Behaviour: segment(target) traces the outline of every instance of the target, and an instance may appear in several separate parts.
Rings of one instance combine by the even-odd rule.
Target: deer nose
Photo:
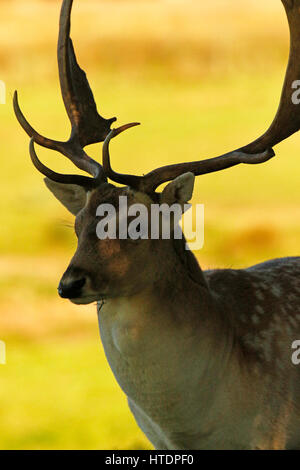
[[[58,287],[58,292],[60,296],[60,297],[64,298],[73,299],[77,298],[81,296],[81,291],[86,282],[86,278],[82,278],[80,279],[65,281],[61,281]]]

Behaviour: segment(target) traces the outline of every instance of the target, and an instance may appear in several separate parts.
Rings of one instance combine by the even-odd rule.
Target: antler
[[[111,130],[111,125],[117,118],[105,119],[99,115],[90,87],[85,74],[78,65],[70,35],[70,18],[73,0],[64,0],[61,11],[58,50],[59,75],[63,99],[72,127],[70,139],[66,142],[62,142],[46,138],[33,129],[24,116],[19,107],[17,91],[14,96],[14,107],[17,118],[24,129],[31,138],[30,153],[33,162],[39,171],[53,180],[59,182],[79,184],[86,186],[96,186],[105,181],[107,177],[116,182],[129,185],[142,191],[151,193],[161,184],[174,178],[186,172],[193,172],[196,176],[226,169],[241,163],[256,164],[265,162],[275,155],[272,147],[296,132],[300,129],[300,114],[297,104],[292,103],[293,84],[300,76],[300,0],[282,0],[287,14],[290,31],[290,56],[278,111],[269,129],[260,137],[246,146],[211,159],[165,166],[154,170],[144,176],[140,176],[120,174],[112,170],[110,162],[109,147],[110,140],[121,132],[138,124],[133,123]],[[79,168],[91,174],[93,178],[76,175],[63,175],[54,172],[46,167],[39,161],[34,148],[34,142],[50,149],[56,150],[66,156]],[[103,141],[103,167],[97,162],[89,157],[83,149],[86,145]]]
[[[173,179],[186,172],[193,172],[196,176],[218,171],[234,166],[241,163],[256,164],[265,162],[275,155],[272,147],[296,132],[300,129],[300,108],[292,102],[293,84],[295,80],[300,79],[300,0],[281,0],[284,6],[287,14],[290,31],[290,56],[288,64],[279,107],[276,116],[268,130],[260,137],[248,145],[215,158],[199,161],[171,165],[162,167],[154,170],[144,176],[123,175],[113,172],[110,165],[109,153],[108,149],[110,140],[115,135],[113,130],[106,138],[103,148],[103,159],[105,163],[106,174],[113,180],[120,183],[126,183],[140,190],[151,193],[161,184],[165,182]]]
[[[83,149],[86,145],[103,141],[110,131],[111,125],[117,118],[105,119],[98,113],[95,101],[85,73],[78,65],[70,35],[70,18],[73,0],[64,0],[61,9],[58,45],[58,57],[59,75],[63,100],[72,126],[71,135],[67,143],[46,138],[37,132],[27,121],[19,107],[17,91],[14,95],[14,108],[18,121],[26,132],[31,137],[30,150],[31,158],[38,170],[51,179],[58,182],[80,184],[84,186],[95,186],[106,180],[102,166],[87,155]],[[71,160],[77,167],[93,176],[93,178],[75,175],[62,175],[54,172],[43,165],[39,160],[34,149],[34,142],[44,147],[60,152]]]

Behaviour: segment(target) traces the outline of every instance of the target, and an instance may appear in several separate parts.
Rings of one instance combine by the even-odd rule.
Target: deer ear
[[[189,201],[192,197],[194,187],[195,175],[190,172],[181,175],[176,178],[166,186],[161,194],[161,198],[160,202],[170,205],[177,203],[183,205]]]
[[[48,178],[44,178],[44,181],[47,187],[56,198],[74,215],[77,215],[80,211],[86,204],[87,194],[86,190],[82,187],[78,185],[70,184],[66,184],[54,182]]]

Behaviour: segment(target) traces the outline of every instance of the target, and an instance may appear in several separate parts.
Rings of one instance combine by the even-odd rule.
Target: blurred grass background
[[[0,194],[0,339],[7,343],[7,366],[0,366],[0,449],[148,449],[150,445],[137,427],[127,408],[126,400],[115,381],[105,359],[99,338],[95,306],[78,307],[57,298],[56,286],[74,251],[76,244],[71,218],[44,187],[41,176],[32,166],[28,153],[28,138],[18,124],[12,112],[12,93],[18,88],[21,107],[33,126],[49,137],[65,140],[69,135],[69,126],[60,95],[56,61],[56,45],[60,0],[12,0],[0,2],[0,77],[7,85],[7,104],[0,106],[1,177]],[[86,70],[101,113],[106,117],[117,115],[120,123],[138,120],[144,125],[114,142],[112,146],[113,165],[120,171],[142,174],[160,165],[211,157],[248,143],[263,132],[272,119],[277,108],[288,52],[288,27],[280,0],[216,0],[209,2],[190,0],[74,0],[72,34],[80,65]],[[300,138],[297,134],[276,148],[277,157],[262,166],[241,166],[222,172],[197,178],[193,203],[205,203],[205,246],[197,255],[203,267],[242,267],[275,257],[299,254],[300,216],[299,172],[300,164],[299,150]],[[73,167],[60,156],[39,148],[39,154],[45,163],[60,171],[71,171]],[[91,156],[99,158],[101,148],[96,145],[89,148]]]

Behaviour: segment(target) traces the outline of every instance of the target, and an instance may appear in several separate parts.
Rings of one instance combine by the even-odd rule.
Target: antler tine
[[[146,192],[152,193],[160,184],[173,179],[185,172],[193,172],[196,176],[218,171],[229,168],[241,163],[252,164],[259,164],[267,161],[275,155],[272,147],[296,132],[300,129],[300,108],[292,100],[292,94],[294,91],[293,83],[300,77],[300,0],[281,0],[284,6],[287,14],[289,24],[291,41],[290,50],[290,56],[288,64],[279,107],[276,116],[268,130],[260,137],[253,142],[236,150],[227,153],[221,156],[205,160],[171,165],[162,167],[154,170],[137,180],[138,186]],[[125,180],[124,174],[121,179]]]
[[[105,139],[103,146],[103,167],[105,175],[115,182],[128,185],[134,188],[139,189],[143,182],[143,177],[139,176],[118,173],[112,170],[110,159],[109,146],[111,139],[121,133],[130,128],[141,124],[136,122],[134,123],[127,124],[115,129],[112,129]]]
[[[106,180],[102,167],[99,163],[89,157],[83,149],[87,145],[94,143],[102,142],[110,131],[110,126],[117,118],[105,119],[98,114],[96,104],[85,73],[79,66],[77,62],[72,42],[70,38],[70,17],[72,8],[73,0],[64,0],[61,9],[59,34],[58,45],[58,55],[59,75],[62,94],[66,110],[70,119],[72,128],[71,135],[68,141],[63,142],[46,138],[37,132],[29,123],[22,112],[19,105],[17,92],[15,92],[14,99],[14,108],[16,116],[19,122],[28,135],[38,144],[47,148],[58,151],[67,157],[80,169],[90,174],[100,183]]]
[[[29,136],[32,139],[38,144],[46,148],[60,152],[62,154],[68,158],[80,169],[90,174],[95,178],[99,179],[104,178],[102,166],[97,162],[89,157],[77,141],[71,139],[67,142],[63,142],[47,138],[38,133],[29,123],[22,112],[19,105],[17,91],[15,91],[13,101],[13,103],[15,114],[21,126]]]
[[[70,184],[75,184],[79,185],[88,189],[92,189],[92,188],[97,186],[98,184],[97,178],[92,178],[84,176],[79,175],[67,174],[62,174],[55,172],[47,167],[41,162],[37,156],[34,146],[34,140],[35,139],[31,138],[29,148],[30,156],[32,161],[34,165],[40,173],[47,177],[51,180],[59,183]]]
[[[43,146],[47,148],[60,151],[61,146],[65,143],[46,138],[38,133],[29,123],[22,112],[20,108],[18,98],[18,94],[15,90],[13,98],[13,105],[15,114],[20,124],[27,134],[32,138],[38,143]]]

